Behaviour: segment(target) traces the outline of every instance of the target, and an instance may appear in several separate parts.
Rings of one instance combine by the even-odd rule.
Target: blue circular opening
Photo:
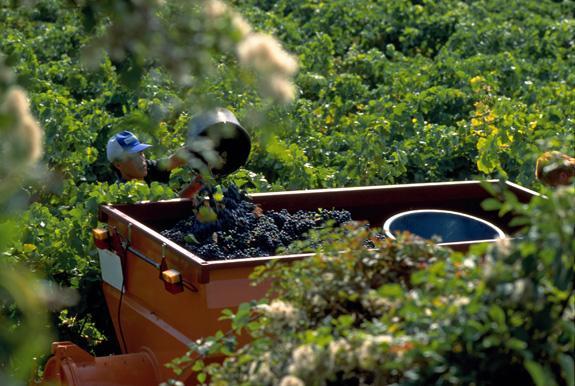
[[[505,237],[504,232],[496,226],[486,221],[476,217],[461,213],[449,211],[435,210],[417,210],[400,213],[388,219],[384,225],[384,230],[387,236],[392,237],[394,232],[408,231],[423,238],[429,239],[435,236],[439,236],[443,243],[468,241],[485,240]]]

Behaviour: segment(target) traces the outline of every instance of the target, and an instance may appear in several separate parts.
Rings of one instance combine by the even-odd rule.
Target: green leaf
[[[193,365],[192,367],[192,371],[197,372],[198,372],[204,369],[205,366],[203,361],[201,360],[196,360]]]
[[[152,195],[156,197],[160,197],[164,194],[164,190],[165,188],[161,185],[157,183],[153,183],[150,188],[150,191]]]
[[[351,327],[355,321],[356,317],[352,314],[348,315],[342,315],[337,318],[333,323],[339,328],[343,330],[347,329]]]
[[[515,338],[509,338],[505,343],[505,345],[511,349],[520,351],[521,350],[525,350],[523,349],[527,348],[527,343],[519,339]]]
[[[479,152],[479,157],[477,161],[477,166],[480,171],[484,173],[488,174],[494,171],[499,163],[497,155],[497,147],[495,144],[495,138],[492,136],[485,138],[480,138],[477,143],[477,149]]]
[[[524,365],[527,370],[530,374],[536,386],[556,386],[556,383],[552,374],[548,371],[535,361],[527,360]]]
[[[499,210],[502,204],[499,200],[493,198],[489,198],[484,200],[481,204],[481,206],[484,210],[489,211]]]
[[[219,318],[219,320],[228,320],[232,318],[233,318],[234,315],[231,309],[223,309],[225,310],[221,311],[221,315]]]
[[[393,283],[395,284],[388,284],[384,285],[378,289],[378,293],[383,297],[388,297],[397,298],[402,296],[403,292],[404,292],[402,287],[398,284]]]
[[[497,305],[492,305],[489,309],[489,314],[493,321],[497,323],[499,327],[504,327],[505,325],[505,313],[502,308]]]
[[[219,184],[216,189],[216,191],[213,195],[214,200],[217,202],[219,202],[223,201],[224,197],[223,190],[222,192],[222,188]]]
[[[203,207],[199,208],[198,213],[196,217],[201,223],[208,223],[215,222],[217,219],[217,215],[216,213],[211,207],[207,206],[201,206]]]
[[[184,241],[188,243],[198,244],[200,243],[196,237],[192,234],[191,233],[184,236]]]
[[[513,227],[527,225],[531,223],[531,219],[527,218],[529,217],[518,216],[516,217],[515,217],[510,221],[509,226]]]
[[[249,322],[251,311],[251,307],[250,303],[243,303],[239,305],[237,312],[234,317],[232,321],[232,328],[240,332]]]
[[[567,386],[575,386],[575,367],[573,359],[571,356],[564,354],[559,354],[558,359],[559,363],[561,367],[562,374],[566,382]]]
[[[482,344],[483,347],[488,348],[498,346],[501,344],[501,338],[495,335],[490,335],[483,339]]]
[[[237,360],[237,361],[239,365],[243,365],[244,364],[253,361],[253,356],[248,354],[243,354],[242,356],[241,354]]]
[[[9,243],[13,241],[17,233],[16,230],[16,226],[14,222],[9,221],[0,223],[0,253],[4,250]]]
[[[418,285],[424,283],[428,277],[427,272],[426,272],[422,270],[421,271],[417,271],[412,274],[410,280],[411,278],[411,283],[414,285]]]

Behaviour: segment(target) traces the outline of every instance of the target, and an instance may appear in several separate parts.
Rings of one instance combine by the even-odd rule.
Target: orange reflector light
[[[108,232],[106,229],[98,228],[94,228],[92,232],[95,240],[107,240],[108,238]]]
[[[168,270],[162,271],[162,278],[166,283],[175,284],[179,283],[182,281],[181,274],[180,272],[174,269],[170,269]]]

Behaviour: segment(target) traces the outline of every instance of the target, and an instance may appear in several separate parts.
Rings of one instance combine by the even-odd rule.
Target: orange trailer
[[[100,208],[99,220],[106,224],[105,229],[94,230],[94,237],[99,255],[102,273],[102,284],[108,308],[123,354],[105,357],[93,357],[70,342],[55,342],[52,347],[53,355],[47,363],[44,380],[55,385],[94,386],[156,385],[171,378],[180,380],[189,385],[195,384],[195,374],[187,373],[177,378],[164,364],[185,353],[189,344],[199,338],[212,335],[219,330],[228,331],[228,324],[219,320],[222,309],[236,307],[243,302],[260,299],[266,292],[265,286],[253,287],[250,283],[249,276],[254,267],[272,260],[290,261],[310,256],[305,254],[219,261],[206,261],[164,237],[159,232],[192,214],[192,202],[185,199],[123,205],[105,205]],[[441,209],[462,212],[491,222],[499,227],[509,236],[516,230],[508,226],[510,217],[499,218],[496,213],[484,211],[479,204],[491,195],[476,181],[454,182],[312,190],[255,194],[250,197],[263,209],[312,210],[320,208],[349,210],[355,220],[366,220],[374,227],[380,227],[388,218],[402,211],[418,209]],[[506,181],[507,188],[523,202],[527,202],[537,193]],[[475,241],[449,243],[452,248],[465,251]]]

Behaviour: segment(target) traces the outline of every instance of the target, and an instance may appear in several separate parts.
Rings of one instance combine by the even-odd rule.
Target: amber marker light
[[[108,247],[108,231],[105,229],[100,228],[96,228],[92,230],[92,233],[94,241],[94,242],[97,248],[102,249],[107,249]]]
[[[106,229],[98,228],[96,228],[92,230],[92,233],[95,240],[107,240],[108,236],[108,233]]]
[[[169,270],[162,271],[162,278],[164,282],[171,284],[177,284],[181,282],[182,280],[181,273],[178,271],[174,269],[167,269]]]

